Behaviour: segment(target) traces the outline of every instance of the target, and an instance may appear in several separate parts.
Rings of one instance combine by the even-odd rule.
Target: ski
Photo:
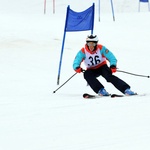
[[[124,95],[115,94],[111,94],[110,96],[111,98],[120,97],[124,97]]]
[[[98,96],[89,94],[88,93],[84,93],[83,96],[83,98],[90,99],[96,98]]]
[[[86,93],[84,93],[83,96],[83,98],[88,99],[92,99],[105,97],[109,97],[113,98],[118,97],[124,97],[128,95],[116,94],[111,94],[108,96],[99,96]],[[129,96],[146,96],[144,95],[146,94],[142,94],[140,95],[136,93],[135,95],[130,95]]]

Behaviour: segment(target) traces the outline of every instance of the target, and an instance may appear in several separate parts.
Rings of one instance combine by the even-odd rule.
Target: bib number
[[[91,55],[89,58],[90,65],[89,63],[88,66],[94,66],[100,63],[101,61],[98,55],[97,55],[93,57]]]

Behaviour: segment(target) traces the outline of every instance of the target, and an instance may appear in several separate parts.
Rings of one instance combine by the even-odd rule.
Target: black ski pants
[[[97,77],[101,76],[105,78],[107,82],[109,82],[113,84],[117,89],[123,93],[124,93],[124,91],[128,88],[130,88],[130,86],[125,82],[119,78],[114,75],[112,75],[112,73],[110,69],[107,65],[104,65],[99,68],[97,69],[90,69],[85,71],[84,74],[84,78],[87,82],[91,88],[92,88],[95,93],[99,93],[98,92],[101,88],[105,88],[104,87],[97,78]]]

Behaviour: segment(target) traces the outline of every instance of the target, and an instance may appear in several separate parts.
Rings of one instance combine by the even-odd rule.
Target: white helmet
[[[86,39],[86,42],[93,42],[97,43],[98,42],[98,38],[97,35],[88,35]]]

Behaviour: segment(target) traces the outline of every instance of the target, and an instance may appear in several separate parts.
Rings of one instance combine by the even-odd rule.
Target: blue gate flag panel
[[[140,0],[140,2],[149,2],[149,0]]]
[[[80,12],[76,12],[70,9],[70,8],[68,5],[67,12],[66,23],[65,27],[65,31],[78,31],[93,30],[94,18],[94,3],[93,6],[90,7],[84,11]]]

